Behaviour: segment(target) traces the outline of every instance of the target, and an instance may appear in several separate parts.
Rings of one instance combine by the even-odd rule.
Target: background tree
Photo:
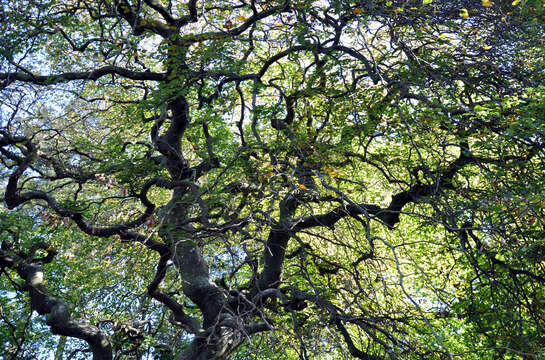
[[[261,1],[80,0],[76,1],[4,0],[1,7],[0,136],[1,169],[5,208],[1,214],[2,244],[0,252],[0,354],[9,359],[65,358],[123,359],[128,358],[186,359],[269,358],[452,359],[543,358],[545,315],[544,173],[544,7],[541,1],[468,0],[338,1],[285,0]]]

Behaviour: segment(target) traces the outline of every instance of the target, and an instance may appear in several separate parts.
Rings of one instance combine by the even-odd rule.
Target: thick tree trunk
[[[181,276],[182,288],[185,295],[198,306],[203,315],[203,328],[207,329],[214,325],[227,300],[226,294],[211,281],[207,264],[196,241],[192,239],[191,233],[183,226],[187,215],[187,208],[192,202],[191,196],[187,194],[183,188],[179,187],[174,190],[171,201],[164,209],[160,220],[164,230],[161,235],[171,248],[172,259]]]
[[[233,353],[246,339],[246,337],[242,331],[228,328],[222,328],[207,336],[199,337],[195,338],[191,345],[178,356],[176,360],[228,360]]]

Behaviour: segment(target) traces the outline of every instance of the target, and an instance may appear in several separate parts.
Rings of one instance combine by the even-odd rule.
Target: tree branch
[[[108,65],[91,71],[83,72],[70,72],[58,74],[46,75],[37,75],[25,72],[0,73],[0,80],[4,80],[0,84],[0,89],[7,87],[10,84],[16,81],[31,83],[37,85],[51,85],[59,83],[63,83],[76,80],[96,80],[104,76],[114,74],[128,79],[144,81],[146,80],[153,81],[164,81],[167,77],[167,73],[133,71],[117,66]]]
[[[50,295],[44,285],[42,264],[46,260],[51,261],[55,253],[44,243],[37,243],[28,253],[19,255],[12,250],[6,250],[9,246],[3,245],[0,251],[0,266],[10,268],[16,270],[19,276],[26,281],[23,290],[28,292],[31,300],[31,306],[32,310],[36,310],[40,315],[46,315],[46,324],[50,326],[52,333],[60,335],[73,337],[81,339],[88,343],[93,353],[93,360],[112,360],[112,351],[111,346],[105,334],[95,326],[78,322],[72,319],[69,310],[69,305],[63,301]],[[38,259],[33,259],[34,253],[39,248],[44,248],[48,251],[48,255],[44,258]]]

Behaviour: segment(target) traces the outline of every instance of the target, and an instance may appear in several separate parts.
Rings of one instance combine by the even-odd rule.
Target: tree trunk
[[[227,328],[222,328],[219,330],[215,329],[213,333],[207,336],[196,337],[188,348],[185,349],[175,360],[227,360],[240,345],[246,340],[246,336],[239,330]]]

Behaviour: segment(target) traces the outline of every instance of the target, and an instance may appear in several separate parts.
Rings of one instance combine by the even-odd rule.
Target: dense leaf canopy
[[[4,206],[0,211],[0,359],[344,359],[544,359],[545,355],[545,6],[540,0],[227,0],[223,1],[121,0],[0,0],[0,177]]]

